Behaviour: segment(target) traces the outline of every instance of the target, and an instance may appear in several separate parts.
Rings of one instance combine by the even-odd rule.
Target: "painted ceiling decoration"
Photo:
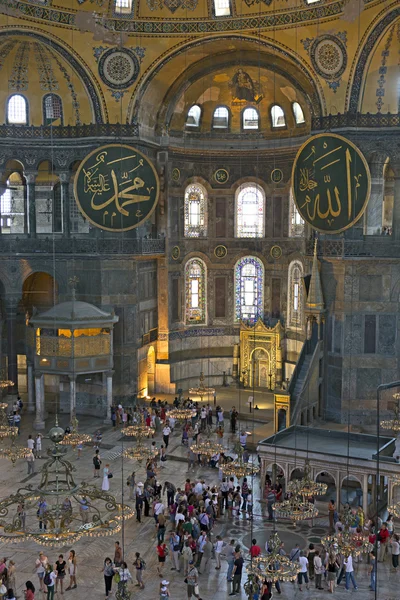
[[[162,10],[164,5],[171,13],[175,13],[179,9],[186,9],[192,11],[196,9],[198,4],[198,0],[146,0],[148,6],[151,11]]]
[[[347,43],[347,31],[331,34],[322,35],[316,38],[310,38],[302,39],[301,42],[311,58],[312,65],[319,76],[323,78],[331,89],[336,93],[341,81],[341,77],[345,70],[347,65],[347,53],[346,49]]]
[[[381,60],[379,68],[379,78],[377,84],[376,94],[377,98],[376,104],[378,112],[381,112],[384,105],[385,87],[387,76],[388,66],[387,66],[392,54],[394,54],[396,58],[398,66],[400,66],[400,22],[392,26],[387,37],[384,48],[381,53]],[[400,93],[399,95],[399,107],[400,105]]]
[[[40,44],[35,41],[33,44],[37,67],[39,74],[40,86],[43,91],[51,92],[59,90],[59,85],[57,80],[54,74],[52,65],[51,56],[48,52],[47,49]]]
[[[26,41],[19,44],[15,57],[10,77],[8,83],[8,89],[11,91],[17,91],[19,92],[28,90],[28,64],[30,49],[30,43]]]
[[[134,48],[123,48],[119,47],[113,48],[108,48],[104,46],[98,46],[93,48],[93,54],[98,65],[99,75],[103,82],[108,86],[112,96],[118,102],[130,86],[137,80],[140,70],[140,65],[145,55],[145,48],[138,46]]]

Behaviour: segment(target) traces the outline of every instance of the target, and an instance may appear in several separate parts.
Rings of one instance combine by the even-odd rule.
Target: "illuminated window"
[[[289,265],[288,278],[288,326],[292,328],[301,328],[303,323],[303,286],[302,282],[303,274],[303,264],[299,261],[294,261]]]
[[[207,193],[204,187],[199,184],[191,184],[185,189],[184,210],[184,233],[185,237],[205,237],[207,234]]]
[[[301,124],[305,123],[305,120],[303,111],[299,103],[295,102],[292,104],[292,108],[296,124]]]
[[[320,2],[322,0],[306,0],[306,4],[310,5],[313,4]]]
[[[289,212],[290,216],[289,231],[289,237],[303,237],[304,233],[304,221],[301,216],[295,204],[292,190],[291,188],[289,199],[290,208]]]
[[[191,127],[198,127],[200,123],[201,112],[201,108],[197,105],[193,105],[189,110],[187,115],[186,126]]]
[[[225,107],[217,107],[214,112],[213,117],[212,126],[214,129],[219,128],[224,129],[228,128],[229,124],[229,112],[227,108]]]
[[[284,112],[282,108],[278,105],[273,105],[271,108],[271,113],[272,127],[275,128],[283,127],[286,125]]]
[[[243,129],[258,129],[259,127],[259,115],[256,109],[252,108],[246,108],[243,112]]]
[[[45,96],[43,101],[44,115],[44,124],[49,125],[55,122],[55,121],[59,121],[59,124],[62,124],[62,105],[60,97],[54,94],[50,94]]]
[[[126,13],[131,12],[132,8],[132,0],[115,0],[115,12],[118,13]]]
[[[1,215],[9,215],[11,212],[11,202],[12,200],[11,191],[9,187],[7,187],[7,188],[4,192],[1,197],[0,204]],[[9,186],[9,181],[7,181],[7,186]]]
[[[235,237],[246,238],[263,237],[264,233],[264,213],[265,197],[264,192],[261,187],[254,183],[244,184],[238,189],[236,197],[236,218]]]
[[[188,261],[185,268],[185,290],[186,322],[188,324],[206,324],[206,267],[204,263],[201,259],[195,258]]]
[[[220,16],[230,16],[231,12],[230,4],[230,0],[214,0],[214,4],[215,16],[219,17]]]
[[[22,95],[16,94],[9,98],[8,102],[7,113],[7,119],[9,124],[19,124],[24,125],[28,123],[27,110],[27,103],[25,98]]]
[[[235,321],[238,322],[242,320],[247,321],[256,322],[259,318],[263,318],[263,300],[264,278],[264,268],[262,262],[257,258],[250,255],[239,260],[235,266]]]

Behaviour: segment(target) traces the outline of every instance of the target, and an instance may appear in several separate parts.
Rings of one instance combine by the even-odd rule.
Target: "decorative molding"
[[[102,53],[99,59],[98,64],[99,75],[103,82],[114,90],[124,90],[130,87],[136,80],[140,71],[140,63],[135,53],[129,49],[125,48],[110,48]]]

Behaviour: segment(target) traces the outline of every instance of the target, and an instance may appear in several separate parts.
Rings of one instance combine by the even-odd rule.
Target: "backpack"
[[[97,457],[99,456],[95,456],[93,459],[93,463],[96,468],[99,467],[100,467],[101,462],[99,458]]]
[[[146,566],[147,566],[145,561],[142,558],[141,560],[141,566],[142,570],[146,570]]]
[[[51,584],[51,579],[49,571],[48,573],[47,571],[44,577],[43,583],[47,586]]]

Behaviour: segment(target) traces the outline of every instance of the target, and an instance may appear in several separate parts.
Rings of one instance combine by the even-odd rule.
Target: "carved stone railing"
[[[122,254],[145,255],[164,254],[165,250],[165,238],[149,239],[142,239],[116,238],[110,239],[88,238],[67,238],[61,237],[53,239],[49,237],[43,238],[13,237],[2,235],[0,238],[0,254],[64,254],[98,254],[105,255]]]
[[[396,127],[400,127],[400,113],[394,114],[389,113],[385,114],[381,113],[343,113],[345,114],[337,113],[339,114],[314,117],[312,120],[312,131],[351,127],[370,128]]]
[[[111,347],[111,336],[108,334],[102,334],[97,336],[82,336],[75,338],[58,337],[44,336],[36,337],[36,355],[42,357],[87,357],[109,355]]]
[[[0,125],[0,138],[29,139],[56,139],[114,137],[136,137],[140,134],[138,124],[132,124],[106,123],[104,124],[87,124],[76,126],[67,125],[65,126],[30,126]]]
[[[395,258],[400,258],[400,242],[396,241],[390,236],[371,236],[371,239],[366,238],[362,240],[347,240],[343,239],[335,240],[318,240],[318,256],[345,258],[358,257]],[[306,242],[306,254],[310,256],[313,254],[314,243],[311,239]]]

